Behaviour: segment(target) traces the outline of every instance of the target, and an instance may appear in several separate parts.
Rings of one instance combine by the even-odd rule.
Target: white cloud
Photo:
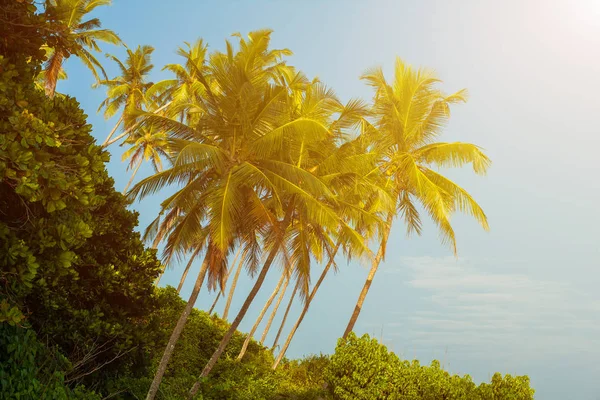
[[[514,271],[516,266],[506,262],[459,260],[451,258],[416,257],[402,259],[398,269],[388,269],[388,273],[403,273],[408,275],[407,285],[417,293],[416,306],[397,313],[399,318],[388,327],[386,336],[397,338],[405,345],[414,348],[448,348],[485,356],[487,351],[510,357],[528,354],[554,355],[576,352],[600,351],[600,303],[593,294],[579,292],[567,283],[535,278]]]

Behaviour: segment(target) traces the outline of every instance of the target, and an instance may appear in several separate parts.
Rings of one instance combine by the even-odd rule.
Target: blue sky
[[[492,231],[485,233],[473,221],[460,215],[454,219],[458,237],[459,259],[439,243],[435,228],[428,223],[422,236],[407,239],[399,222],[393,229],[386,260],[376,277],[355,330],[375,335],[401,356],[428,361],[437,357],[453,372],[472,375],[476,380],[487,380],[494,371],[530,375],[539,400],[600,399],[600,293],[600,246],[598,151],[600,140],[598,129],[600,78],[600,0],[518,1],[290,1],[208,1],[114,0],[114,5],[97,11],[105,27],[115,30],[130,47],[148,43],[155,47],[153,81],[168,76],[159,69],[166,63],[178,62],[175,51],[183,42],[202,37],[214,49],[221,49],[231,33],[268,27],[274,29],[273,46],[292,49],[291,62],[311,77],[318,76],[345,100],[355,96],[370,100],[371,92],[358,78],[366,68],[381,64],[389,74],[397,55],[412,64],[435,68],[448,93],[466,87],[470,93],[469,103],[456,107],[443,139],[473,142],[485,148],[494,163],[487,178],[475,177],[469,170],[447,172],[469,190],[487,211]],[[287,355],[294,357],[319,352],[331,353],[346,324],[368,271],[365,265],[340,263],[340,271],[325,282]],[[116,121],[105,121],[95,112],[104,95],[101,89],[91,90],[92,76],[73,58],[66,65],[70,80],[59,83],[58,90],[76,96],[87,112],[97,138],[103,139]],[[120,158],[123,148],[113,147],[109,171],[121,190],[129,176]],[[274,271],[240,329],[248,330],[277,280]],[[140,213],[140,226],[144,228],[157,212],[158,196],[132,206]],[[239,286],[232,311],[239,307],[249,288],[248,278]],[[176,284],[182,269],[176,268],[164,277],[163,284]],[[196,306],[208,309],[213,297],[204,291]],[[123,50],[104,46],[105,51],[123,56]],[[141,168],[140,177],[151,173],[149,166]],[[192,282],[187,283],[183,295],[189,294]],[[117,73],[107,62],[109,76]]]

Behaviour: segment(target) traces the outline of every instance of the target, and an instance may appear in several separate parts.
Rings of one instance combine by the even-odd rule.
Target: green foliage
[[[402,360],[366,334],[359,338],[352,332],[345,341],[341,338],[325,374],[325,378],[335,399],[344,400],[348,399],[415,400],[532,400],[534,391],[529,386],[529,377],[513,377],[509,375],[503,377],[499,374],[495,374],[490,384],[475,385],[469,375],[464,376],[452,375],[441,368],[439,362],[435,360],[428,366],[422,366],[416,361]]]
[[[0,399],[46,399],[50,400],[69,399],[85,399],[92,400],[101,398],[101,396],[80,386],[73,390],[69,389],[65,384],[65,374],[71,367],[69,361],[55,349],[49,349],[38,341],[33,330],[0,324],[0,352],[3,356],[0,366]]]
[[[115,190],[105,168],[110,155],[96,145],[85,115],[75,99],[67,97],[49,99],[36,87],[34,79],[40,68],[43,56],[30,49],[46,42],[48,28],[35,16],[35,6],[24,1],[17,5],[2,7],[1,12],[12,16],[15,25],[2,26],[8,37],[21,37],[23,26],[38,23],[37,28],[28,30],[28,45],[23,49],[16,43],[0,42],[0,202],[0,321],[32,329],[52,348],[56,347],[69,361],[62,370],[68,384],[91,382],[100,389],[112,375],[141,368],[148,359],[147,344],[151,335],[144,327],[155,306],[153,282],[161,268],[154,251],[145,249],[139,235],[133,230],[137,224],[137,214],[127,210],[128,201]]]

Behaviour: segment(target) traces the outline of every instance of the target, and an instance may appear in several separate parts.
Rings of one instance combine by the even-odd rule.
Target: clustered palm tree
[[[144,109],[135,112],[137,129],[153,129],[164,134],[165,159],[169,166],[135,185],[128,195],[133,199],[146,197],[174,184],[177,192],[162,201],[160,214],[148,228],[145,237],[164,244],[164,260],[189,258],[179,291],[194,259],[201,257],[201,265],[192,292],[167,345],[146,399],[154,399],[173,350],[203,285],[220,293],[233,270],[234,276],[224,313],[226,319],[242,266],[254,279],[253,286],[199,378],[208,376],[239,325],[273,266],[278,265],[280,278],[256,320],[237,359],[243,358],[247,345],[271,306],[275,304],[261,338],[262,343],[291,282],[294,288],[275,342],[274,350],[293,301],[298,296],[303,306],[272,367],[279,365],[320,286],[341,251],[350,259],[357,257],[371,259],[372,267],[346,332],[352,331],[378,266],[383,259],[392,222],[397,215],[406,223],[409,232],[421,233],[421,209],[439,226],[443,240],[456,249],[450,218],[455,211],[469,212],[487,229],[486,215],[466,191],[431,168],[472,164],[476,173],[484,173],[490,161],[480,149],[472,144],[435,142],[449,118],[449,105],[466,99],[463,91],[447,97],[437,87],[438,81],[429,70],[416,70],[397,60],[393,84],[388,84],[379,68],[362,76],[376,91],[371,105],[355,99],[343,105],[333,91],[317,80],[311,80],[286,62],[289,50],[270,50],[270,30],[251,32],[246,39],[237,33],[238,47],[226,41],[226,51],[208,53],[206,45],[200,40],[177,51],[185,62],[165,66],[175,77],[155,84],[146,92],[160,112]],[[311,286],[311,271],[313,264],[326,264],[315,284]],[[200,388],[200,380],[190,389],[189,398],[195,396]],[[377,254],[372,255],[368,243],[378,242]]]
[[[263,344],[288,288],[294,287],[271,349],[276,350],[293,302],[300,298],[302,309],[272,365],[277,368],[330,269],[337,268],[336,256],[369,260],[372,266],[343,337],[353,330],[379,265],[384,258],[392,223],[398,216],[407,227],[407,233],[421,233],[421,213],[426,212],[438,227],[442,238],[456,253],[456,240],[450,217],[458,210],[471,215],[487,230],[486,214],[465,190],[432,168],[471,165],[476,173],[484,174],[491,162],[478,146],[465,143],[446,143],[436,141],[450,116],[450,105],[467,100],[465,90],[446,96],[438,87],[439,81],[430,70],[416,70],[397,59],[392,83],[388,83],[381,69],[368,70],[362,77],[375,91],[370,104],[355,99],[343,104],[331,89],[315,78],[311,80],[288,63],[289,49],[270,49],[271,30],[252,31],[247,37],[235,34],[237,46],[226,40],[226,50],[209,52],[202,39],[177,50],[184,62],[164,66],[174,77],[155,83],[150,82],[152,46],[128,49],[125,61],[108,55],[119,67],[120,75],[110,80],[89,50],[99,51],[97,41],[120,43],[114,32],[100,29],[98,19],[83,20],[96,6],[109,4],[111,0],[47,0],[47,11],[60,26],[55,43],[48,44],[48,64],[41,77],[48,95],[53,96],[64,58],[74,53],[93,71],[98,84],[107,87],[107,99],[99,106],[107,119],[119,114],[119,119],[103,143],[105,147],[122,140],[129,148],[123,155],[133,173],[125,191],[132,200],[156,194],[169,185],[175,187],[175,193],[162,200],[160,212],[143,235],[156,246],[163,244],[163,263],[169,267],[173,260],[188,259],[177,291],[180,291],[195,259],[202,263],[187,303],[169,339],[146,398],[154,399],[176,344],[203,286],[218,292],[211,313],[233,274],[222,318],[227,319],[238,279],[244,268],[253,279],[252,287],[221,341],[188,394],[191,400],[199,391],[201,379],[209,375],[272,270],[279,278],[247,337],[237,360],[242,359],[250,340],[274,303],[260,340]],[[129,189],[143,161],[151,161],[155,172]],[[313,265],[325,265],[315,284],[311,285]],[[372,255],[369,244],[377,243],[377,251]],[[103,73],[104,79],[98,78],[97,69]]]

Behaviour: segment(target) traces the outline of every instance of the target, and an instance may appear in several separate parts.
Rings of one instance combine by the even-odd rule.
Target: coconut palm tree
[[[289,160],[287,149],[314,146],[316,142],[325,140],[330,133],[319,121],[308,117],[290,119],[289,100],[289,85],[303,83],[296,72],[282,61],[281,57],[290,52],[269,49],[270,30],[250,33],[248,40],[239,37],[239,51],[212,54],[206,66],[206,73],[198,74],[197,78],[207,94],[191,101],[179,111],[192,116],[181,121],[171,114],[141,113],[142,126],[151,126],[168,133],[172,164],[169,168],[141,181],[131,191],[131,198],[147,196],[170,184],[179,183],[181,188],[162,202],[163,216],[155,226],[166,239],[165,255],[184,254],[202,245],[204,260],[190,298],[172,334],[148,394],[147,399],[154,398],[175,345],[206,277],[210,289],[223,282],[228,270],[226,259],[233,249],[242,246],[244,263],[250,271],[257,271],[262,253],[267,255],[252,291],[205,370],[209,372],[240,322],[277,256],[281,253],[286,231],[296,206],[308,207],[310,216],[323,226],[338,224],[336,215],[323,201],[330,193],[318,178]]]
[[[127,192],[137,173],[143,161],[150,161],[155,172],[161,172],[164,168],[161,160],[169,156],[167,137],[165,133],[160,131],[156,131],[153,127],[141,127],[133,133],[126,143],[131,143],[131,147],[122,154],[122,161],[129,159],[130,161],[127,168],[133,170],[131,177],[124,189],[123,193]]]
[[[355,100],[350,102],[345,108],[353,111],[347,115],[343,115],[337,123],[338,128],[341,124],[352,125],[360,121],[360,126],[363,130],[359,136],[330,151],[330,155],[318,166],[318,170],[328,178],[328,185],[336,191],[338,203],[337,211],[348,221],[352,221],[357,230],[366,241],[371,241],[379,233],[386,230],[380,217],[394,209],[395,204],[385,187],[386,180],[380,175],[376,163],[376,153],[370,150],[368,132],[364,130],[363,118],[366,113],[365,107],[362,103]],[[348,255],[352,254],[352,247],[343,241],[343,237],[338,239],[334,248],[327,256],[328,261],[320,276],[303,305],[300,315],[292,328],[273,365],[274,370],[283,358],[299,326],[302,322],[319,288],[332,266],[336,267],[334,260],[340,248]],[[275,348],[286,319],[285,316],[273,345]]]
[[[286,103],[286,116],[294,121],[310,121],[317,124],[322,135],[307,134],[307,131],[298,132],[286,140],[285,152],[278,151],[271,153],[271,159],[277,159],[278,171],[285,174],[293,171],[299,174],[293,186],[286,185],[277,195],[285,205],[284,217],[278,227],[283,234],[267,236],[268,258],[260,271],[250,292],[226,334],[201,373],[200,378],[208,376],[236,330],[263,283],[270,266],[280,247],[283,256],[289,260],[289,267],[299,286],[299,292],[303,300],[307,298],[310,279],[310,270],[312,261],[321,262],[324,255],[330,253],[331,247],[336,240],[341,240],[353,249],[352,253],[361,256],[369,251],[365,240],[336,210],[338,202],[333,191],[325,183],[345,180],[340,176],[318,175],[320,166],[323,160],[329,160],[330,152],[346,136],[331,127],[344,126],[344,119],[352,112],[345,109],[332,92],[316,80],[293,90]],[[187,395],[191,399],[196,395],[201,385],[198,380]],[[273,178],[273,182],[279,182],[279,177],[273,176],[269,170],[266,175]],[[335,121],[335,115],[342,115],[339,119]],[[256,154],[261,155],[261,151],[257,149]],[[354,164],[359,164],[359,160],[354,160]],[[259,139],[261,141],[270,134]]]
[[[488,227],[486,215],[468,192],[449,179],[432,169],[432,167],[459,167],[470,162],[476,174],[485,174],[490,161],[480,148],[472,144],[457,142],[453,143],[435,142],[450,117],[450,104],[466,102],[466,94],[464,90],[448,96],[437,88],[438,80],[432,71],[421,69],[416,70],[397,58],[395,66],[394,81],[389,85],[381,69],[375,68],[361,76],[375,90],[372,113],[372,125],[365,121],[374,147],[379,154],[378,166],[381,172],[388,177],[390,188],[396,203],[396,209],[388,213],[386,219],[387,228],[380,240],[379,248],[344,334],[344,339],[353,330],[378,267],[384,257],[392,222],[397,212],[407,225],[407,233],[421,233],[421,217],[416,204],[421,205],[440,230],[442,242],[449,243],[456,255],[456,237],[449,218],[456,211],[461,211],[473,216],[486,231]]]
[[[112,79],[105,79],[98,82],[95,86],[103,85],[107,87],[107,97],[100,105],[98,111],[104,109],[104,116],[107,120],[120,112],[121,114],[117,122],[101,146],[106,147],[132,133],[137,111],[148,108],[152,101],[147,96],[148,89],[154,85],[147,79],[152,69],[151,58],[154,48],[150,46],[138,46],[135,50],[127,49],[127,57],[124,62],[112,55],[106,55],[118,65],[121,75]],[[123,124],[125,132],[113,140],[111,140],[121,124]]]
[[[86,19],[93,10],[100,6],[110,5],[112,0],[46,0],[45,5],[46,18],[52,23],[55,28],[48,43],[54,50],[44,65],[45,92],[49,97],[53,97],[56,89],[56,84],[63,69],[64,60],[72,55],[76,56],[92,73],[97,81],[100,81],[98,70],[106,79],[106,74],[101,64],[90,51],[100,52],[99,41],[118,45],[122,42],[113,31],[106,29],[100,29],[101,23],[98,18]]]

